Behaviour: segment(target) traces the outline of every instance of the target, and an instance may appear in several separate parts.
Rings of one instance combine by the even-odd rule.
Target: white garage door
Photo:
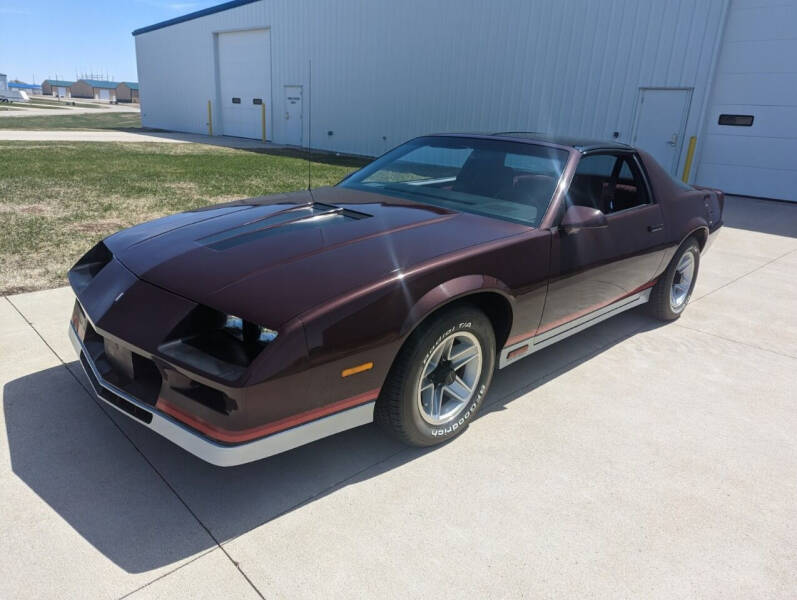
[[[264,115],[267,124],[271,123],[270,88],[270,67],[268,30],[261,29],[218,34],[219,94],[222,131],[224,135],[259,139],[263,135]],[[270,127],[266,127],[267,137],[271,137]]]
[[[99,89],[99,99],[102,100],[109,101],[110,99],[110,90],[108,89]]]
[[[731,193],[770,198],[797,201],[797,81],[797,0],[732,0],[707,117],[704,145],[695,181],[700,184],[717,187]]]

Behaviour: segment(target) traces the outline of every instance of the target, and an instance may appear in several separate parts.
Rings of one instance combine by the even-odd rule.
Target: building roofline
[[[132,32],[133,36],[160,29],[202,17],[259,1],[260,0],[231,0],[231,1],[178,17],[157,23],[137,29]]]

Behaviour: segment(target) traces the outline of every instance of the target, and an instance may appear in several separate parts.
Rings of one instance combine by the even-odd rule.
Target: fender
[[[700,231],[704,232],[706,236],[706,240],[708,239],[709,229],[708,225],[705,219],[696,215],[688,221],[681,231],[687,231],[683,234],[679,234],[675,240],[677,243],[668,248],[658,269],[657,278],[666,269],[670,261],[677,251],[689,237]]]
[[[427,292],[413,305],[401,327],[400,334],[403,340],[410,335],[419,324],[434,311],[458,299],[481,292],[490,292],[498,294],[507,300],[510,305],[510,309],[514,314],[515,304],[514,299],[511,295],[508,286],[501,281],[491,276],[472,274],[458,277],[438,285]]]

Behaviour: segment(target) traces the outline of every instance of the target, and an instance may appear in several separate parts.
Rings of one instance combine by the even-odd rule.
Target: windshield
[[[404,197],[418,202],[520,223],[531,226],[537,226],[548,208],[570,154],[565,150],[534,144],[485,139],[450,137],[422,137],[398,147],[344,180],[340,186]]]

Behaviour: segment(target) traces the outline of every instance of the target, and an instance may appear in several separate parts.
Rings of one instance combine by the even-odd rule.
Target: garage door
[[[718,63],[715,81],[708,112],[704,143],[696,181],[701,184],[718,187],[730,193],[797,201],[797,63],[797,0],[758,0],[754,2],[732,1]]]
[[[265,114],[266,124],[271,123],[270,88],[270,67],[268,30],[259,29],[218,34],[219,94],[220,98],[222,131],[224,135],[260,139],[263,133],[263,120]],[[268,137],[271,137],[270,127],[266,127]]]
[[[106,89],[100,89],[99,92],[99,99],[102,100],[109,101],[110,99],[110,90]]]

